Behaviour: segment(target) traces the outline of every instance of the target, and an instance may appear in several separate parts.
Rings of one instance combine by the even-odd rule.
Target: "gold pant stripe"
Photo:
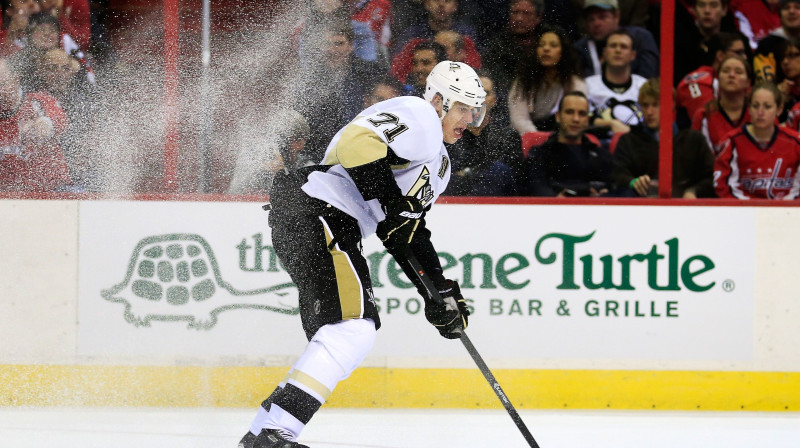
[[[301,384],[310,389],[320,396],[325,400],[331,395],[332,391],[319,381],[307,374],[301,371],[294,369],[289,376],[289,379]]]
[[[332,256],[343,320],[363,317],[363,289],[359,278],[350,260],[349,255],[338,249],[338,243],[328,251]],[[320,217],[325,230],[326,240],[327,246],[330,248],[333,237],[329,227],[324,218]]]

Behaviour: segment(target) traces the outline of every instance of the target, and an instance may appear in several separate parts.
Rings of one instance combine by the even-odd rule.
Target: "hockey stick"
[[[461,331],[460,336],[461,341],[499,399],[531,448],[539,448],[539,446],[486,364],[468,337],[465,331]],[[429,299],[439,303],[444,303],[444,302],[433,282],[426,274],[419,262],[413,254],[407,253],[405,257],[420,284],[424,287]]]

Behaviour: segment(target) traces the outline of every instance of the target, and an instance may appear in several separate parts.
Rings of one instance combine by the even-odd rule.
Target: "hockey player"
[[[404,96],[382,101],[367,108],[333,137],[321,164],[276,176],[271,192],[270,224],[274,249],[299,289],[301,321],[309,343],[287,376],[259,408],[248,432],[239,443],[239,448],[281,448],[306,447],[294,441],[340,381],[348,377],[370,351],[381,323],[373,296],[367,262],[360,252],[361,239],[375,233],[408,274],[407,255],[413,253],[437,287],[446,304],[425,301],[425,316],[445,338],[457,338],[467,325],[468,308],[456,282],[445,278],[423,217],[447,186],[451,174],[449,157],[443,142],[454,143],[460,139],[468,126],[477,126],[483,121],[485,92],[475,71],[464,63],[444,61],[436,65],[427,78],[424,98]],[[416,285],[424,298],[422,285]]]
[[[800,194],[800,135],[793,131],[777,125],[776,120],[783,104],[781,93],[775,85],[767,82],[757,84],[754,88],[750,102],[751,123],[743,126],[730,134],[715,162],[715,189],[720,198],[796,200]]]

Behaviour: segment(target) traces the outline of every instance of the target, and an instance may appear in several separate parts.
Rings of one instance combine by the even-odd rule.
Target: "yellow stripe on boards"
[[[692,410],[800,411],[800,372],[657,371],[637,370],[495,370],[494,374],[517,409],[627,409]],[[209,367],[37,365],[0,365],[0,406],[145,406],[170,407],[256,407],[273,391],[275,385],[288,373],[289,367]],[[409,369],[359,368],[348,379],[340,383],[325,405],[340,407],[414,408],[472,408],[503,409],[500,403],[478,369]]]

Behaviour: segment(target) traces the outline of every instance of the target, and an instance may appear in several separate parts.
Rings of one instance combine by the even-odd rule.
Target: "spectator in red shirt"
[[[404,95],[418,96],[422,97],[426,84],[427,77],[436,65],[442,61],[447,60],[446,51],[444,47],[437,43],[432,41],[427,41],[421,43],[414,48],[412,59],[412,66],[406,77],[400,81],[404,83]]]
[[[715,162],[715,188],[718,196],[722,198],[796,200],[800,192],[800,134],[775,124],[783,104],[782,94],[774,84],[766,82],[755,85],[749,105],[751,122],[732,132],[722,146],[722,150]]]
[[[713,65],[704,65],[684,77],[677,86],[677,100],[679,107],[679,126],[683,128],[688,126],[695,114],[717,95],[718,87],[717,73],[721,62],[728,56],[737,56],[747,61],[747,65],[751,65],[751,53],[748,46],[747,39],[742,33],[736,33],[720,32],[709,40],[709,53],[714,55]]]
[[[737,56],[726,57],[721,63],[718,76],[719,82],[718,97],[708,102],[703,109],[698,110],[693,118],[692,127],[702,132],[708,140],[709,146],[717,155],[721,149],[720,145],[725,139],[727,134],[749,121],[747,100],[753,78],[752,68]]]
[[[57,138],[66,130],[68,120],[64,112],[53,97],[43,93],[26,94],[22,92],[17,76],[10,68],[7,61],[0,59],[0,191],[52,191],[65,188],[70,184],[69,170]]]
[[[481,68],[482,63],[480,54],[477,49],[473,40],[468,36],[464,36],[449,30],[437,32],[432,41],[440,45],[444,48],[446,55],[446,60],[466,63],[476,69]],[[390,73],[396,78],[401,81],[405,81],[414,66],[413,59],[418,46],[431,41],[430,39],[413,39],[404,47],[402,51],[395,56],[391,64]]]
[[[477,37],[475,31],[470,24],[459,15],[459,2],[456,0],[423,0],[423,4],[426,14],[424,22],[414,24],[399,32],[394,43],[394,54],[398,54],[411,40],[419,38],[426,39],[432,39],[438,31],[451,30],[458,32],[459,34],[468,36],[474,40]]]

